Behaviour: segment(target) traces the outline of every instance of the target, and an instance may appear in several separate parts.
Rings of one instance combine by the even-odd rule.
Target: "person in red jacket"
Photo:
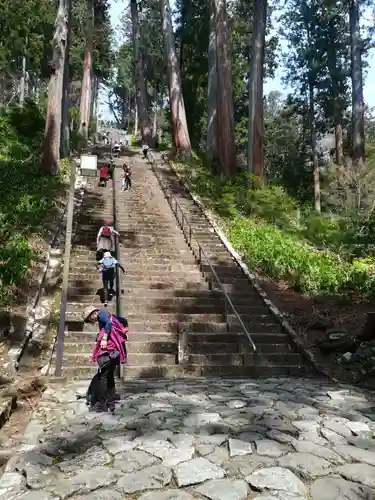
[[[104,185],[104,187],[106,187],[109,176],[109,171],[108,166],[104,166],[100,169],[99,178],[99,185]]]

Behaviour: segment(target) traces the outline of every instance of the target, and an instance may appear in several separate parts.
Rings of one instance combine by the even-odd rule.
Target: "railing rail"
[[[204,260],[210,268],[209,279],[209,287],[212,291],[214,283],[218,286],[224,298],[225,316],[225,321],[229,329],[229,322],[228,317],[231,311],[238,321],[244,333],[247,337],[253,349],[254,353],[258,353],[256,347],[241,317],[225,289],[201,243],[193,236],[193,230],[191,225],[175,196],[169,190],[166,183],[158,171],[155,158],[149,150],[148,158],[154,173],[175,216],[183,232],[185,238],[190,248],[199,264],[200,270],[204,276],[203,266]]]
[[[60,378],[62,370],[63,355],[65,331],[68,286],[70,262],[72,235],[74,210],[75,183],[76,177],[76,166],[74,161],[71,166],[71,171],[68,202],[66,227],[65,246],[62,286],[60,304],[60,315],[56,346],[56,355],[55,376]]]

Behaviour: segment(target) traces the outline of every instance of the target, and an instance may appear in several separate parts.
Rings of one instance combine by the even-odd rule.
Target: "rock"
[[[277,465],[290,469],[301,477],[307,480],[313,479],[320,476],[328,474],[331,463],[324,459],[308,453],[291,453],[276,460]]]
[[[101,489],[91,492],[86,495],[73,495],[75,496],[69,498],[69,500],[123,500],[123,496],[119,493],[113,489],[109,489],[105,488],[106,489]]]
[[[348,445],[339,445],[334,447],[334,451],[341,455],[347,462],[353,461],[375,466],[375,452],[361,449]]]
[[[221,479],[209,481],[198,487],[195,491],[200,494],[212,500],[246,500],[248,496],[248,487],[246,482],[242,480]]]
[[[172,444],[166,441],[146,441],[137,447],[142,450],[163,460],[163,464],[166,466],[173,466],[181,462],[191,459],[194,454],[194,447],[186,444],[186,445],[180,447],[176,447]]]
[[[304,495],[306,494],[306,488],[300,479],[287,469],[278,467],[270,467],[272,468],[261,469],[246,477],[246,481],[255,489],[261,491],[267,490],[280,491]]]
[[[228,451],[226,447],[215,447],[213,451],[205,457],[206,459],[215,464],[220,466],[225,462],[227,461],[229,457],[228,455]]]
[[[60,498],[55,495],[50,494],[39,491],[34,491],[30,492],[26,492],[16,497],[10,497],[9,500],[58,500],[58,498]],[[1,493],[1,489],[0,492],[0,497],[2,500]]]
[[[290,444],[295,438],[292,436],[288,434],[276,430],[272,430],[267,432],[267,437],[272,440],[278,442],[282,444]]]
[[[176,489],[171,489],[161,492],[157,492],[155,491],[143,494],[138,500],[194,500],[193,496],[186,492]]]
[[[207,424],[219,422],[221,420],[221,416],[217,413],[198,413],[196,414],[192,414],[185,418],[183,422],[184,426],[187,427],[199,427],[204,425]]]
[[[367,436],[371,436],[372,433],[370,428],[367,424],[363,422],[353,421],[348,421],[346,425],[355,436],[361,436],[365,437]]]
[[[87,494],[98,489],[104,487],[108,488],[118,480],[122,475],[122,473],[113,469],[105,467],[101,467],[90,470],[83,471],[66,479],[58,481],[53,485],[49,485],[46,490],[59,496],[60,500],[64,500],[70,497],[74,494]]]
[[[358,437],[353,437],[349,439],[348,439],[347,443],[346,442],[343,444],[348,444],[354,446],[358,448],[359,448],[370,451],[375,452],[375,443],[374,441],[370,439],[366,439]]]
[[[356,500],[372,500],[373,498],[372,491],[367,487],[350,482],[343,479],[333,478],[323,478],[317,480],[312,484],[310,492],[311,500],[341,500],[345,499]]]
[[[316,444],[309,441],[301,440],[293,440],[292,445],[296,451],[302,453],[308,453],[327,460],[334,464],[340,465],[345,463],[341,456],[336,453],[328,447]]]
[[[253,454],[239,457],[235,457],[222,465],[225,469],[228,476],[233,477],[240,477],[249,475],[258,469],[271,467],[275,465],[275,460],[268,457],[263,456],[261,457]]]
[[[229,452],[231,457],[252,454],[252,448],[250,443],[237,439],[229,439]]]
[[[227,407],[236,409],[245,407],[247,404],[247,402],[243,400],[231,400],[227,403]]]
[[[122,494],[140,492],[147,490],[154,490],[163,488],[170,483],[172,476],[170,469],[162,465],[157,465],[132,473],[124,474],[118,482],[116,487]]]
[[[272,457],[278,457],[288,452],[288,448],[274,441],[265,439],[265,440],[256,441],[255,443],[256,447],[256,451],[258,455],[262,455]]]
[[[334,419],[326,419],[328,420],[323,420],[323,427],[327,428],[342,436],[346,438],[350,438],[353,435],[349,428],[348,428],[346,424],[350,421],[346,421],[345,423],[342,423]]]
[[[375,467],[367,464],[347,464],[336,468],[335,471],[347,480],[352,481],[356,483],[360,483],[371,488],[375,489]]]
[[[210,479],[220,479],[224,477],[225,471],[221,468],[213,464],[208,460],[204,458],[195,458],[179,464],[173,468],[174,473],[179,487],[197,484]]]
[[[158,458],[140,450],[133,450],[133,451],[117,454],[115,457],[114,468],[126,473],[130,473],[136,471],[158,464],[160,461]]]
[[[107,451],[113,455],[124,452],[130,451],[135,448],[137,443],[131,440],[135,435],[135,433],[129,433],[122,436],[114,437],[103,441],[103,445]]]
[[[323,427],[320,430],[320,432],[324,438],[333,444],[347,444],[347,438],[346,438],[330,429]]]
[[[306,497],[289,493],[278,491],[279,492],[270,495],[266,495],[258,496],[252,499],[253,500],[306,500]]]
[[[99,466],[103,466],[107,464],[111,461],[111,456],[102,448],[95,446],[87,450],[83,455],[79,455],[74,458],[70,460],[65,460],[59,463],[58,466],[60,470],[66,473],[69,473],[85,469],[89,470],[95,467]]]

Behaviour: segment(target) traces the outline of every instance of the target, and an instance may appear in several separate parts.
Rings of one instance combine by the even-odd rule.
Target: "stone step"
[[[184,367],[181,365],[129,366],[123,367],[124,380],[156,378],[183,378],[211,376],[215,377],[220,376],[226,377],[241,378],[245,377],[252,378],[258,378],[262,377],[267,378],[289,376],[301,376],[305,377],[312,375],[311,369],[305,366],[297,365],[282,365],[274,366],[260,363],[255,366],[230,366],[226,365],[222,366],[218,365],[211,366],[189,365]],[[63,366],[61,373],[69,379],[85,379],[93,377],[97,370],[94,364],[90,365],[70,366]]]
[[[188,337],[189,347],[195,351],[205,344],[208,353],[216,350],[218,344],[237,344],[240,342],[244,349],[252,351],[252,348],[247,338],[240,332],[197,332],[189,332]],[[252,332],[251,335],[254,342],[259,350],[265,350],[265,352],[272,352],[279,349],[288,352],[292,349],[290,348],[288,335],[280,333],[272,333]],[[133,324],[129,324],[129,342],[158,343],[177,343],[178,339],[177,331],[157,331],[133,330]],[[65,336],[65,342],[67,343],[92,345],[96,338],[97,334],[97,330],[91,332],[87,331],[66,331]]]
[[[194,300],[195,303],[188,304],[175,302],[169,304],[163,303],[142,302],[125,300],[124,305],[126,308],[128,316],[138,314],[143,316],[147,313],[156,314],[173,314],[177,315],[182,314],[189,314],[193,315],[198,314],[223,314],[223,307],[215,303],[200,303]],[[69,300],[68,305],[68,309],[70,312],[73,308],[80,309],[92,304],[97,297],[95,296],[84,296],[81,301],[77,301],[73,302]]]
[[[127,347],[128,353],[150,353],[170,354],[177,355],[177,341],[173,342],[174,341],[163,341],[153,342],[137,341],[129,340],[127,343]],[[64,352],[69,353],[91,353],[93,345],[95,341],[95,336],[93,336],[93,342],[75,342],[65,341],[64,348]]]
[[[157,313],[140,311],[142,312],[125,312],[126,316],[130,324],[133,319],[140,321],[144,318],[144,322],[148,321],[152,323],[159,322],[167,322],[174,323],[178,320],[180,322],[194,323],[207,322],[221,322],[223,319],[223,315],[218,313],[199,313],[195,314],[183,313]],[[67,317],[70,318],[82,317],[83,310],[83,306],[72,306],[68,303],[67,313]],[[94,305],[100,309],[104,309],[103,305],[100,303]],[[110,310],[111,303],[109,303],[108,310]]]
[[[294,365],[303,364],[303,359],[299,353],[270,353],[258,352],[257,354],[251,353],[243,353],[208,353],[190,354],[188,357],[188,363],[192,365],[216,365],[223,366],[227,365],[232,366],[239,366],[243,365],[250,366],[257,365],[258,363],[267,364],[274,366],[286,364]]]
[[[138,353],[128,352],[128,364],[131,366],[146,366],[161,365],[172,366],[176,364],[177,358],[177,348],[173,354],[161,353]],[[72,366],[89,365],[91,361],[91,352],[88,353],[84,352],[75,353],[64,351],[63,364],[66,367]],[[52,361],[55,363],[55,356]]]

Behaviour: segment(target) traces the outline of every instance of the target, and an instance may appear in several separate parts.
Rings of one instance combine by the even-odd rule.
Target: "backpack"
[[[102,262],[103,270],[107,270],[115,268],[116,264],[116,260],[112,257],[105,257]]]
[[[106,226],[103,228],[102,235],[106,237],[110,237],[112,233],[110,228],[107,226]]]

